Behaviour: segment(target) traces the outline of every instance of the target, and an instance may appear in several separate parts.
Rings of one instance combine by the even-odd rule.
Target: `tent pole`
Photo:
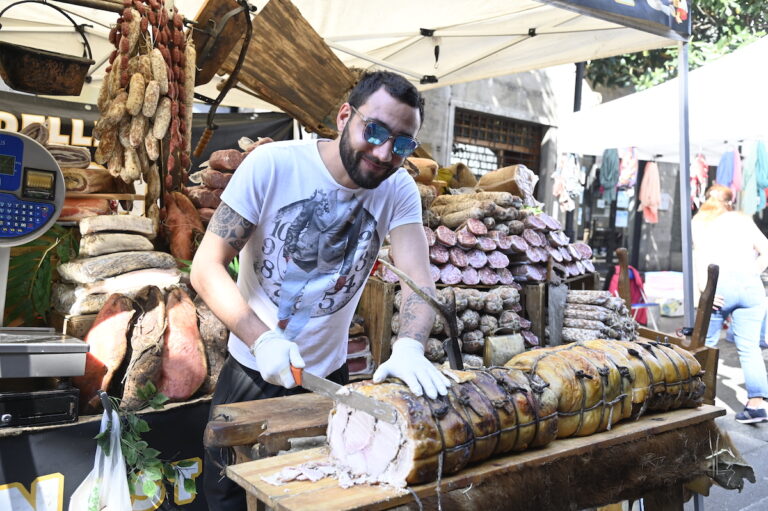
[[[693,289],[692,247],[691,226],[690,189],[690,151],[689,128],[688,89],[688,42],[680,42],[678,64],[679,90],[680,141],[679,182],[680,195],[679,197],[681,229],[684,305],[684,328],[693,328],[694,320]]]

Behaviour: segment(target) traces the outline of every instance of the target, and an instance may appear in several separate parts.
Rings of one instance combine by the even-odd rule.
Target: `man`
[[[348,382],[346,359],[347,332],[363,288],[385,236],[389,234],[392,260],[428,294],[436,296],[429,270],[428,249],[421,221],[421,209],[417,185],[401,166],[418,145],[415,138],[423,118],[422,100],[417,90],[404,78],[388,71],[364,74],[335,118],[340,135],[336,140],[293,141],[263,144],[246,157],[222,195],[222,203],[213,216],[193,262],[191,277],[195,290],[230,330],[229,355],[219,378],[212,405],[288,395],[299,391],[289,369],[291,365],[343,384]],[[403,286],[399,339],[393,344],[391,357],[373,375],[377,384],[389,377],[400,378],[416,394],[434,398],[447,393],[448,380],[422,355],[434,318],[434,311],[407,286]],[[220,474],[221,455],[215,451],[205,453],[205,493],[211,510],[245,509],[245,492]],[[236,285],[227,272],[228,263],[240,253],[240,271]]]

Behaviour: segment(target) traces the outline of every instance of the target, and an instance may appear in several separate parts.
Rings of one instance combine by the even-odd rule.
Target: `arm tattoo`
[[[208,230],[227,241],[232,247],[239,251],[242,249],[255,228],[255,224],[251,223],[229,207],[226,203],[222,202],[216,210],[211,219],[208,226]]]
[[[426,303],[419,295],[414,292],[408,298],[405,303],[401,306],[400,313],[400,318],[401,332],[421,342],[425,342],[429,335],[433,323],[432,306]],[[420,288],[421,291],[434,298],[435,296],[434,289],[430,287],[425,286]],[[403,332],[404,326],[407,331]]]

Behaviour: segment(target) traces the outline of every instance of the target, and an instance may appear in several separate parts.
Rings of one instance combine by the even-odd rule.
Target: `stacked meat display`
[[[561,277],[571,277],[594,272],[591,248],[583,242],[571,243],[557,220],[533,209],[522,209],[522,199],[507,192],[478,192],[466,194],[436,196],[430,207],[432,224],[424,227],[428,241],[432,274],[435,282],[451,285],[463,284],[468,286],[539,282],[546,281],[548,259],[552,259],[554,271]],[[380,276],[388,282],[397,282],[397,276],[383,269]]]
[[[80,390],[81,414],[98,412],[101,405],[97,390],[104,390],[112,396],[121,397],[121,409],[135,410],[146,406],[139,390],[151,381],[162,394],[174,401],[186,400],[197,393],[205,394],[212,392],[225,358],[228,333],[221,323],[201,301],[193,301],[183,287],[173,286],[165,293],[158,287],[150,285],[142,288],[132,296],[116,293],[109,295],[84,340],[89,344],[84,376],[73,378],[73,382]]]
[[[637,324],[621,298],[612,295],[607,291],[582,291],[572,290],[568,292],[563,322],[562,337],[563,342],[572,342],[587,341],[595,339],[606,339],[635,340]]]
[[[370,342],[365,330],[364,318],[356,314],[350,326],[347,350],[347,364],[350,377],[369,377],[372,375],[374,368]]]
[[[55,310],[66,315],[92,314],[100,311],[110,294],[117,293],[133,296],[148,284],[164,289],[179,284],[183,274],[177,267],[177,261],[172,255],[155,250],[152,241],[157,233],[157,226],[149,218],[132,215],[98,215],[80,219],[79,226],[81,237],[79,256],[75,259],[59,265],[57,269],[61,281],[53,283],[52,304]]]
[[[444,303],[455,298],[459,341],[465,366],[476,368],[483,367],[483,355],[486,337],[494,335],[499,332],[510,333],[521,333],[526,343],[533,346],[538,344],[538,339],[530,330],[531,322],[518,314],[522,311],[519,291],[513,286],[499,286],[491,290],[485,291],[476,289],[452,288],[437,289],[437,300]],[[443,344],[449,336],[448,326],[441,314],[436,315],[424,355],[432,362],[442,363],[448,358]],[[391,327],[393,334],[398,334],[400,320],[399,313],[401,302],[401,290],[395,294],[394,303],[396,311],[393,315]],[[394,335],[390,342],[395,341],[398,336]]]

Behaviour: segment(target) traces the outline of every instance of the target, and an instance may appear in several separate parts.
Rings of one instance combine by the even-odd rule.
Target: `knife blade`
[[[335,401],[343,403],[351,408],[363,411],[382,421],[392,424],[396,423],[397,412],[391,405],[370,398],[327,379],[319,377],[295,367],[291,366],[291,371],[297,384],[308,390],[332,399]]]

